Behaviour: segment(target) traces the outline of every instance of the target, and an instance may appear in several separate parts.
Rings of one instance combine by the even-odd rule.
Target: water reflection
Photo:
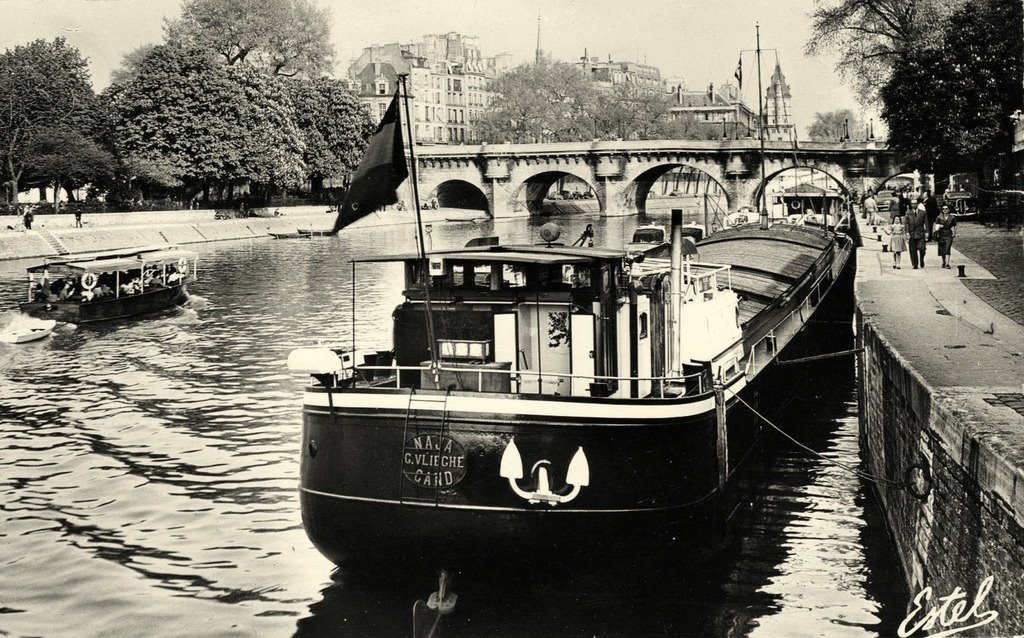
[[[62,326],[46,341],[0,350],[0,629],[15,635],[374,635],[412,635],[412,604],[437,588],[436,565],[390,573],[335,569],[312,548],[302,531],[297,494],[301,378],[289,376],[283,365],[290,348],[319,339],[347,343],[351,340],[350,258],[415,250],[412,226],[354,230],[336,238],[218,243],[200,246],[200,278],[188,307],[151,318],[94,326]],[[620,547],[588,547],[579,556],[542,564],[496,551],[476,569],[455,573],[456,612],[438,623],[442,635],[603,634],[766,635],[891,633],[906,599],[880,522],[866,502],[863,486],[847,473],[782,445],[777,459],[751,491],[752,515],[734,535],[716,540],[715,553],[671,546],[625,555]],[[784,418],[816,451],[848,463],[857,461],[853,373],[845,368],[829,373],[836,382],[817,400],[796,402]],[[374,264],[357,269],[355,332],[362,346],[385,347],[390,343],[389,317],[400,296],[400,266]],[[436,248],[461,246],[468,236],[499,233],[504,241],[532,241],[539,222],[435,225],[431,237]],[[562,237],[571,243],[589,221],[595,223],[598,244],[615,245],[628,238],[639,220],[573,218]],[[0,263],[0,308],[11,308],[22,297],[25,262]],[[0,312],[0,327],[15,315]]]

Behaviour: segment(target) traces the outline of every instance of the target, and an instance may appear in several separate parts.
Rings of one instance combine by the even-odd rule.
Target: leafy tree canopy
[[[593,137],[595,128],[594,115],[598,95],[590,79],[577,66],[545,57],[536,64],[523,64],[495,79],[491,86],[495,94],[480,121],[480,135],[485,141],[523,143],[553,141],[574,141]]]
[[[167,41],[180,46],[207,49],[216,53],[229,65],[247,63],[275,75],[315,77],[331,70],[334,62],[334,52],[330,37],[330,14],[310,0],[184,0],[181,19],[168,21],[165,26]]]
[[[37,135],[58,127],[68,130],[79,130],[90,126],[95,99],[91,84],[86,61],[75,47],[69,46],[62,37],[49,42],[41,39],[8,50],[0,56],[0,153],[7,178],[13,187],[11,193],[15,196],[19,189],[19,181],[30,161],[29,149]]]
[[[847,134],[852,138],[858,138],[863,132],[864,127],[859,117],[850,109],[841,109],[823,113],[821,112],[815,113],[814,120],[808,130],[808,138],[813,141],[841,141],[846,138]]]
[[[1021,82],[1024,60],[1024,38],[1020,3],[1009,0],[973,1],[954,14],[941,42],[934,46],[922,47],[898,60],[893,69],[891,78],[882,89],[883,115],[889,125],[889,146],[899,152],[915,167],[932,172],[950,172],[963,169],[977,170],[985,159],[1008,151],[1012,134],[1012,114],[1024,104],[1024,90]]]
[[[816,6],[811,15],[813,25],[811,37],[806,46],[808,54],[838,53],[837,70],[852,81],[861,101],[868,104],[877,98],[879,89],[885,84],[895,63],[910,51],[922,47],[932,46],[941,39],[941,34],[951,15],[968,0],[816,0]]]
[[[366,146],[366,141],[375,129],[376,123],[365,105],[339,80],[322,77],[310,80],[296,78],[288,83],[289,90],[295,113],[295,123],[301,132],[305,147],[303,156],[308,176],[314,183],[350,172],[355,170]]]
[[[115,114],[119,151],[126,157],[148,157],[165,167],[171,177],[185,181],[219,181],[245,178],[264,183],[293,184],[304,178],[301,134],[294,122],[292,105],[283,82],[247,66],[228,67],[216,62],[208,52],[161,44],[146,57],[137,75],[130,82],[110,87],[109,93]]]
[[[27,178],[34,183],[54,185],[55,205],[58,192],[62,186],[73,188],[81,187],[87,183],[112,177],[115,167],[115,161],[112,155],[101,147],[94,141],[76,130],[61,127],[41,131],[34,136],[27,149],[27,155],[30,159],[30,166]]]

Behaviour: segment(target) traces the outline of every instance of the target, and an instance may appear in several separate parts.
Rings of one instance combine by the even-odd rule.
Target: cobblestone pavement
[[[958,224],[954,247],[989,271],[997,279],[993,280],[970,279],[964,282],[968,288],[996,310],[1024,326],[1024,242],[1021,229],[1010,230],[968,222]]]

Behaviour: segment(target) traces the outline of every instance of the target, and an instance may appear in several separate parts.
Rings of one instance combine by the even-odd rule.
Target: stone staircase
[[[53,249],[57,255],[67,255],[72,253],[56,236],[54,236],[50,231],[43,229],[36,229],[36,233],[46,241]]]

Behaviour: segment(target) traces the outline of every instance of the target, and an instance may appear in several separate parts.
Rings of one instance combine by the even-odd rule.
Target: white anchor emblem
[[[499,475],[507,479],[512,490],[519,496],[532,504],[545,503],[551,506],[571,501],[578,495],[582,487],[589,485],[589,464],[583,448],[579,447],[570,462],[567,470],[565,482],[572,489],[566,494],[562,495],[551,491],[549,478],[551,462],[547,460],[540,460],[533,465],[531,473],[535,481],[534,491],[523,490],[516,482],[523,478],[523,461],[512,436],[501,457]]]

